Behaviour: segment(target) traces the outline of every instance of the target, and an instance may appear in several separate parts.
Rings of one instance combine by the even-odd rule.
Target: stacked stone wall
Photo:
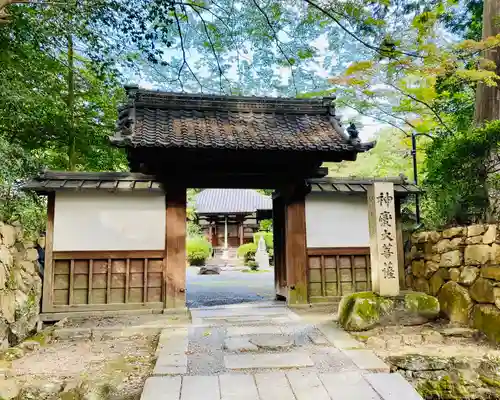
[[[42,290],[42,282],[38,260],[38,251],[36,246],[45,247],[44,238],[40,239],[36,242],[24,239],[23,228],[19,225],[0,222],[0,350],[16,344],[27,337],[35,330],[39,317],[39,309]]]
[[[472,326],[482,331],[493,340],[500,342],[500,225],[494,224],[486,225],[473,225],[465,227],[455,227],[440,231],[419,232],[412,235],[412,245],[410,253],[406,255],[407,267],[406,275],[407,285],[417,291],[423,292],[438,297],[442,313],[452,322]]]

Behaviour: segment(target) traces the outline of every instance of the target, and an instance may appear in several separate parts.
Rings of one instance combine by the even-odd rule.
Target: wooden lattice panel
[[[128,308],[133,305],[146,306],[154,305],[160,307],[163,303],[164,288],[163,269],[163,252],[156,251],[146,252],[140,251],[132,252],[54,252],[52,301],[53,309],[108,309],[113,305],[112,309]]]
[[[315,248],[308,250],[309,256],[308,280],[309,288],[309,298],[310,302],[326,302],[338,300],[341,296],[355,292],[370,290],[370,271],[369,248],[325,248],[323,249]]]

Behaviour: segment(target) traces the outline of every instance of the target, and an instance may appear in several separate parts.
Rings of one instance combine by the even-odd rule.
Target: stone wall
[[[22,227],[16,224],[12,225],[0,222],[0,350],[16,344],[30,335],[35,328],[38,321],[40,301],[42,290],[42,281],[39,274],[38,253],[35,242],[24,239]],[[44,238],[37,241],[40,246],[44,247]]]
[[[455,227],[440,231],[420,232],[412,235],[412,245],[410,253],[406,255],[407,265],[407,285],[415,290],[427,293],[438,297],[442,313],[452,322],[472,326],[482,331],[491,339],[500,342],[500,225],[473,225],[466,227]]]

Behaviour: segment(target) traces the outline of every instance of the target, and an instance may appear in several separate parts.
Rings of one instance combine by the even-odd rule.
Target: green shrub
[[[203,237],[199,237],[195,238],[192,238],[187,241],[187,258],[190,265],[195,266],[200,266],[205,265],[206,261],[210,256],[212,251],[212,247],[210,243]]]
[[[255,243],[248,243],[241,245],[238,249],[238,256],[244,259],[244,263],[245,265],[249,265],[248,263],[255,260],[255,254],[257,250],[257,244]]]
[[[274,248],[273,241],[273,233],[271,232],[265,232],[259,231],[254,234],[253,240],[254,242],[257,246],[261,236],[263,235],[266,246],[268,252],[272,249]]]
[[[259,268],[258,264],[254,261],[248,261],[248,264],[247,264],[250,269],[250,270],[255,271],[257,271]]]
[[[259,230],[261,231],[268,232],[272,232],[273,228],[273,224],[272,226],[273,220],[271,219],[263,219],[265,220],[261,220],[259,224]]]

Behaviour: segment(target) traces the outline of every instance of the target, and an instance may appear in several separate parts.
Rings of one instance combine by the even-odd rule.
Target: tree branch
[[[285,58],[289,65],[290,65],[290,69],[292,81],[292,84],[294,88],[296,95],[298,94],[298,93],[295,81],[295,75],[293,69],[293,65],[290,60],[290,59],[285,53],[281,46],[281,42],[279,41],[277,33],[274,28],[270,21],[268,16],[258,3],[257,0],[252,0],[255,5],[259,11],[264,17],[268,25],[272,31],[273,33],[276,44],[279,50]]]
[[[223,91],[222,78],[224,78],[231,86],[231,83],[225,75],[220,64],[219,58],[215,49],[213,42],[209,33],[208,28],[204,19],[199,11],[194,8],[192,8],[194,12],[198,15],[203,25],[204,30],[210,45],[213,54],[219,71],[219,76],[220,90],[221,94]]]
[[[348,29],[341,23],[339,19],[334,16],[332,12],[329,11],[310,0],[303,0],[307,3],[330,18],[345,32],[350,36],[363,45],[369,49],[374,51],[383,56],[387,56],[387,52],[381,51],[380,47],[372,45],[356,35]],[[405,52],[405,51],[395,49],[393,52],[402,55],[418,58],[424,58],[416,53]]]
[[[411,134],[410,134],[400,127],[394,123],[392,122],[376,116],[371,115],[361,110],[354,106],[349,104],[342,101],[338,102],[356,111],[360,114],[368,117],[373,118],[381,122],[386,123],[399,130],[404,133],[406,137],[411,137]]]
[[[449,134],[453,134],[453,131],[448,127],[439,114],[433,107],[424,101],[419,99],[416,97],[404,91],[395,85],[390,83],[385,83],[387,84],[405,96],[406,96],[415,101],[423,105],[427,108],[433,113],[436,118]]]

